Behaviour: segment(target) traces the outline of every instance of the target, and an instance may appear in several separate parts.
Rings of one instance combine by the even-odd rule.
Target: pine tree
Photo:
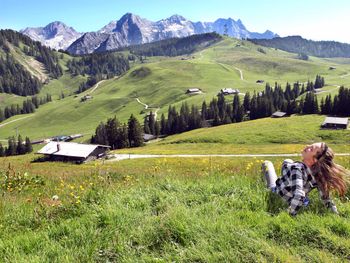
[[[2,144],[0,142],[0,157],[4,157],[5,155],[5,149],[4,149]]]
[[[102,121],[98,126],[95,131],[94,142],[95,143],[97,144],[108,145],[108,140],[105,125]]]
[[[151,134],[155,135],[155,117],[152,111],[150,111],[150,113],[148,117],[148,121],[150,133]]]
[[[244,97],[243,102],[243,104],[245,111],[246,112],[250,110],[250,94],[251,93],[247,92]]]
[[[1,122],[6,119],[5,118],[4,112],[0,107],[0,122]]]
[[[6,150],[6,156],[11,156],[16,155],[16,146],[17,148],[16,143],[14,137],[10,137],[8,140],[8,146]]]
[[[25,146],[22,139],[21,135],[19,135],[18,138],[17,147],[16,151],[17,155],[21,155],[26,153],[25,150]]]
[[[161,119],[160,130],[160,134],[164,135],[167,134],[167,123],[165,117],[165,116],[162,112]]]
[[[142,130],[141,126],[139,122],[134,116],[132,113],[128,121],[128,135],[129,143],[130,147],[138,147],[143,145],[143,137]]]
[[[154,134],[157,138],[160,134],[160,128],[161,130],[159,122],[157,120],[155,123],[155,134]]]
[[[201,109],[201,116],[202,120],[206,120],[208,118],[207,113],[207,106],[205,101],[203,101]]]
[[[107,145],[111,146],[112,149],[116,149],[117,147],[117,138],[119,123],[115,116],[114,118],[109,118],[105,126],[106,135],[108,143]]]
[[[145,134],[150,134],[150,129],[149,125],[148,116],[146,115],[144,119],[144,129],[143,129]]]
[[[128,128],[126,124],[123,124],[118,130],[117,147],[118,149],[125,148],[129,147],[128,132]]]
[[[26,137],[25,140],[25,153],[29,153],[33,151],[32,145],[30,140],[29,137]]]

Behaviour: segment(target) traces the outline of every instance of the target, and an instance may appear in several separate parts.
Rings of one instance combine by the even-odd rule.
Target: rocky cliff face
[[[28,36],[34,40],[39,41],[43,44],[57,50],[60,49],[65,49],[69,47],[75,40],[79,38],[82,34],[76,31],[71,27],[69,27],[63,23],[57,21],[51,23],[44,27],[31,28],[29,27],[20,32]]]
[[[153,22],[130,13],[126,13],[119,20],[111,22],[96,32],[81,34],[59,22],[55,22],[50,24],[44,28],[28,28],[22,31],[32,38],[41,42],[54,48],[62,48],[73,54],[83,54],[113,50],[125,46],[147,43],[175,37],[184,37],[195,34],[209,33],[215,31],[220,34],[226,34],[229,36],[237,38],[266,38],[270,39],[279,35],[268,30],[264,33],[250,32],[243,24],[241,20],[236,21],[230,18],[226,19],[219,18],[214,22],[192,22],[179,15],[174,15],[168,18]]]

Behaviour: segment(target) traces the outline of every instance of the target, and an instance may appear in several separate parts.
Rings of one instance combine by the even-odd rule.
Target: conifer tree
[[[16,155],[16,146],[17,148],[16,143],[14,137],[10,137],[8,140],[8,146],[6,150],[6,156],[11,156]]]
[[[128,121],[128,135],[129,143],[130,147],[135,147],[142,146],[143,144],[143,137],[142,130],[141,126],[139,122],[134,116],[132,113]]]
[[[2,144],[0,142],[0,157],[4,157],[5,155],[5,149],[4,149]]]
[[[125,148],[129,147],[128,130],[128,128],[126,124],[124,123],[121,127],[120,126],[118,130],[117,147],[118,149]]]
[[[150,111],[150,113],[148,117],[148,122],[150,133],[151,134],[155,135],[155,117],[152,111]]]
[[[167,134],[167,122],[165,118],[165,116],[162,112],[161,118],[160,129],[160,134],[164,135]]]
[[[26,153],[25,145],[24,145],[21,135],[19,135],[18,138],[17,147],[16,151],[17,155],[21,155]]]
[[[29,137],[26,137],[25,140],[25,153],[29,153],[33,151],[32,145],[30,140]]]
[[[144,133],[146,134],[150,134],[151,133],[150,130],[148,118],[147,114],[144,119]]]
[[[201,116],[202,120],[204,120],[208,119],[207,112],[207,106],[205,101],[203,101],[201,109]]]
[[[5,118],[4,112],[0,107],[0,122],[1,122],[6,119]]]

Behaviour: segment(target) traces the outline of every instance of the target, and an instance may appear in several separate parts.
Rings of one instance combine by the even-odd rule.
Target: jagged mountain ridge
[[[245,27],[240,19],[236,21],[231,18],[225,19],[221,18],[213,22],[193,22],[179,15],[174,15],[168,18],[153,22],[131,13],[127,13],[118,20],[112,21],[96,32],[88,32],[76,38],[70,46],[66,45],[67,51],[73,54],[84,54],[96,52],[101,52],[116,49],[125,46],[147,43],[175,37],[184,37],[195,34],[209,33],[214,31],[220,34],[226,34],[232,37],[239,38],[272,38],[278,35],[268,30],[264,33],[251,32]],[[56,35],[45,33],[39,34],[37,29],[31,30],[27,29],[21,31],[36,40],[38,40],[45,44],[55,48],[44,36],[48,35],[53,43],[52,36]],[[62,38],[63,34],[57,35]],[[73,29],[77,34],[74,35],[80,34]],[[72,35],[72,32],[67,35]],[[74,39],[71,36],[70,40]]]
[[[22,33],[28,36],[34,40],[39,41],[43,44],[57,50],[62,49],[66,49],[77,39],[83,34],[78,32],[71,27],[69,27],[63,23],[58,21],[56,21],[51,23],[44,27],[38,27],[34,28],[28,27],[20,31]]]

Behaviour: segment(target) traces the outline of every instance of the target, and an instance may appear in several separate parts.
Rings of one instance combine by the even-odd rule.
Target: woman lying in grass
[[[335,190],[341,197],[346,193],[347,187],[345,179],[346,177],[350,176],[350,172],[343,167],[333,162],[334,155],[333,151],[324,143],[319,142],[305,147],[301,153],[302,157],[302,162],[293,162],[292,160],[288,159],[283,162],[282,169],[282,176],[278,179],[271,161],[265,161],[262,166],[268,188],[270,188],[272,192],[279,194],[289,205],[288,212],[294,216],[302,206],[308,204],[308,194],[312,189],[317,188],[324,204],[333,212],[338,214],[337,208],[330,197],[330,191]]]

